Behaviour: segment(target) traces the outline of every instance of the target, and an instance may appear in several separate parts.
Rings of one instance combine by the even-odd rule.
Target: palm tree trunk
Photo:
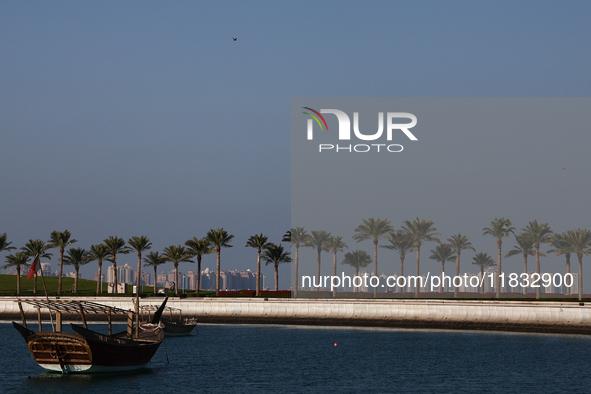
[[[359,275],[359,269],[360,268],[356,267],[355,276],[358,277]],[[358,287],[356,286],[354,286],[354,292],[357,293],[358,291]]]
[[[175,295],[178,296],[178,262],[176,262],[174,263],[175,269]]]
[[[275,281],[275,291],[278,291],[278,264],[275,264],[275,275],[274,273]]]
[[[500,298],[501,291],[500,284],[500,275],[502,271],[502,262],[501,258],[502,258],[501,250],[502,242],[501,238],[497,239],[498,252],[497,271],[495,285],[495,291],[496,295],[495,296],[496,298]]]
[[[117,272],[116,257],[117,256],[113,255],[113,266],[114,284],[114,293],[117,294],[118,294],[117,283],[118,283],[117,279]]]
[[[442,261],[441,264],[441,281],[439,291],[440,295],[441,294],[443,293],[444,273],[444,261]]]
[[[141,252],[138,252],[138,260],[137,279],[136,283],[137,281],[136,287],[137,285],[136,291],[139,297],[140,290],[141,274]]]
[[[481,268],[481,275],[480,279],[483,280],[484,276],[484,270],[482,265]],[[479,293],[481,294],[485,293],[484,292],[483,288],[479,286]]]
[[[456,268],[455,272],[456,271],[455,275],[457,278],[460,274],[460,253],[459,249],[457,253]],[[457,298],[458,296],[459,291],[458,287],[454,286],[454,297]]]
[[[97,283],[97,289],[96,294],[98,295],[100,292],[101,279],[102,271],[102,261],[98,261],[99,268],[98,272]]]
[[[20,295],[20,283],[21,271],[20,266],[17,266],[17,295]]]
[[[579,278],[578,283],[579,281],[578,291],[579,301],[583,300],[582,299],[583,291],[583,271],[582,260],[583,254],[581,253],[577,253],[577,255],[579,263]]]
[[[200,255],[197,256],[198,264],[198,271],[196,287],[196,296],[199,297],[200,287],[201,268],[201,262],[202,256]]]
[[[377,277],[378,277],[378,266],[377,251],[378,241],[376,240],[373,241],[374,247],[374,276]],[[378,288],[376,287],[374,287],[374,298],[377,298],[378,292]]]
[[[33,291],[34,294],[36,294],[37,286],[37,271],[35,271],[34,274]]]
[[[539,252],[539,244],[537,244],[535,245],[536,253],[536,272],[539,276],[540,275],[540,271]],[[540,299],[541,295],[541,287],[537,287],[536,290],[536,299]],[[540,278],[540,276],[537,277]],[[541,281],[540,279],[540,281],[539,284]]]
[[[417,244],[416,249],[417,247],[416,267],[416,276],[417,278],[415,280],[415,298],[418,298],[419,294],[419,288],[418,281],[420,269],[419,265],[420,257],[420,244]]]
[[[297,242],[295,245],[295,255],[294,274],[295,278],[294,279],[294,298],[298,298],[298,287],[299,283],[298,272],[298,263],[299,245]]]
[[[527,276],[527,253],[524,253],[524,272]],[[526,295],[527,293],[527,287],[524,286],[523,289],[523,294]]]
[[[320,286],[321,280],[321,249],[319,246],[317,254],[317,273],[318,283]],[[320,287],[321,286],[317,287],[317,291],[320,291]]]
[[[77,265],[75,268],[75,278],[74,289],[74,293],[77,293],[78,285],[79,268]]]
[[[58,285],[57,296],[61,295],[62,289],[62,276],[63,264],[63,260],[64,248],[60,248],[60,264],[59,268]]]
[[[154,294],[157,294],[157,267],[155,264],[154,269]]]
[[[217,260],[216,271],[217,269],[216,276],[216,296],[219,296],[220,288],[220,258],[221,248],[219,247],[217,247]]]
[[[256,284],[256,291],[255,296],[257,296],[257,298],[260,294],[260,272],[261,268],[260,264],[261,254],[261,250],[259,247],[258,251],[257,264]]]
[[[404,274],[404,260],[405,256],[404,255],[400,255],[400,276],[403,276]],[[405,291],[404,290],[401,286],[399,289],[400,294],[401,294]]]
[[[333,277],[336,277],[337,265],[337,252],[334,253],[333,262]],[[337,287],[333,288],[333,298],[337,297],[336,296],[337,290],[336,288]],[[332,284],[332,279],[331,282]]]
[[[569,274],[570,272],[570,259],[571,255],[570,253],[566,253],[565,255],[566,261],[566,273]],[[566,292],[569,297],[571,294],[571,287],[566,287]]]

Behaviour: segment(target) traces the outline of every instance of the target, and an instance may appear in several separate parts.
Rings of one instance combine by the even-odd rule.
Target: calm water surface
[[[319,328],[284,326],[223,325],[200,325],[198,334],[190,337],[167,338],[154,357],[148,368],[141,372],[110,375],[61,375],[44,372],[32,359],[24,341],[11,324],[0,324],[1,351],[0,366],[1,393],[75,393],[180,392],[234,393],[283,392],[307,393],[314,392],[404,392],[470,393],[477,392],[521,393],[591,393],[591,337],[582,336],[415,330]],[[105,330],[106,326],[94,325],[93,329]]]

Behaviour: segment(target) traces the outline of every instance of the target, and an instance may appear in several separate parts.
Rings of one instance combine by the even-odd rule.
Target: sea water
[[[160,392],[249,393],[311,393],[318,392],[351,393],[359,392],[446,393],[496,392],[503,393],[591,393],[591,337],[576,335],[527,334],[492,332],[282,326],[246,325],[198,325],[198,334],[186,337],[166,338],[149,366],[140,372],[100,375],[64,375],[46,372],[34,362],[20,334],[9,324],[0,324],[0,393],[156,393]],[[107,330],[105,325],[90,325],[92,329]]]

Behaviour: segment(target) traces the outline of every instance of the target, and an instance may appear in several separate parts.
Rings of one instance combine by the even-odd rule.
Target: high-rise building
[[[151,277],[150,273],[146,271],[142,271],[141,274],[141,284],[145,286],[147,286],[151,284]]]
[[[135,280],[134,271],[127,263],[123,266],[117,266],[117,279],[118,283],[134,284],[134,278]],[[107,270],[107,281],[110,283],[114,283],[113,266],[109,266]]]
[[[47,262],[42,262],[41,265],[42,272],[44,277],[54,276],[54,275],[51,271],[51,264]]]
[[[205,270],[201,272],[201,289],[206,290],[215,290],[216,286],[216,273],[213,271],[209,270],[209,268],[206,268]]]
[[[163,287],[168,286],[167,282],[168,280],[167,274],[164,272],[160,272],[162,273],[158,274],[157,282],[158,286]]]
[[[196,289],[197,280],[198,272],[197,270],[190,270],[187,275],[189,283],[188,282],[189,289],[193,289],[192,290]],[[202,288],[202,286],[199,287]]]
[[[249,270],[244,271],[230,270],[220,271],[220,290],[223,291],[250,290],[256,290],[256,273]],[[216,272],[207,268],[201,272],[201,278],[200,289],[212,291],[216,289]],[[197,270],[189,271],[188,276],[190,289],[194,290],[196,288],[197,274]],[[261,283],[263,280],[263,276],[261,276]],[[181,279],[179,273],[179,281]]]

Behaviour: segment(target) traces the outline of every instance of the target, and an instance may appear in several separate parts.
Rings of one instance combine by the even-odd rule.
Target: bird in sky
[[[233,41],[237,41],[237,38],[233,38]]]

